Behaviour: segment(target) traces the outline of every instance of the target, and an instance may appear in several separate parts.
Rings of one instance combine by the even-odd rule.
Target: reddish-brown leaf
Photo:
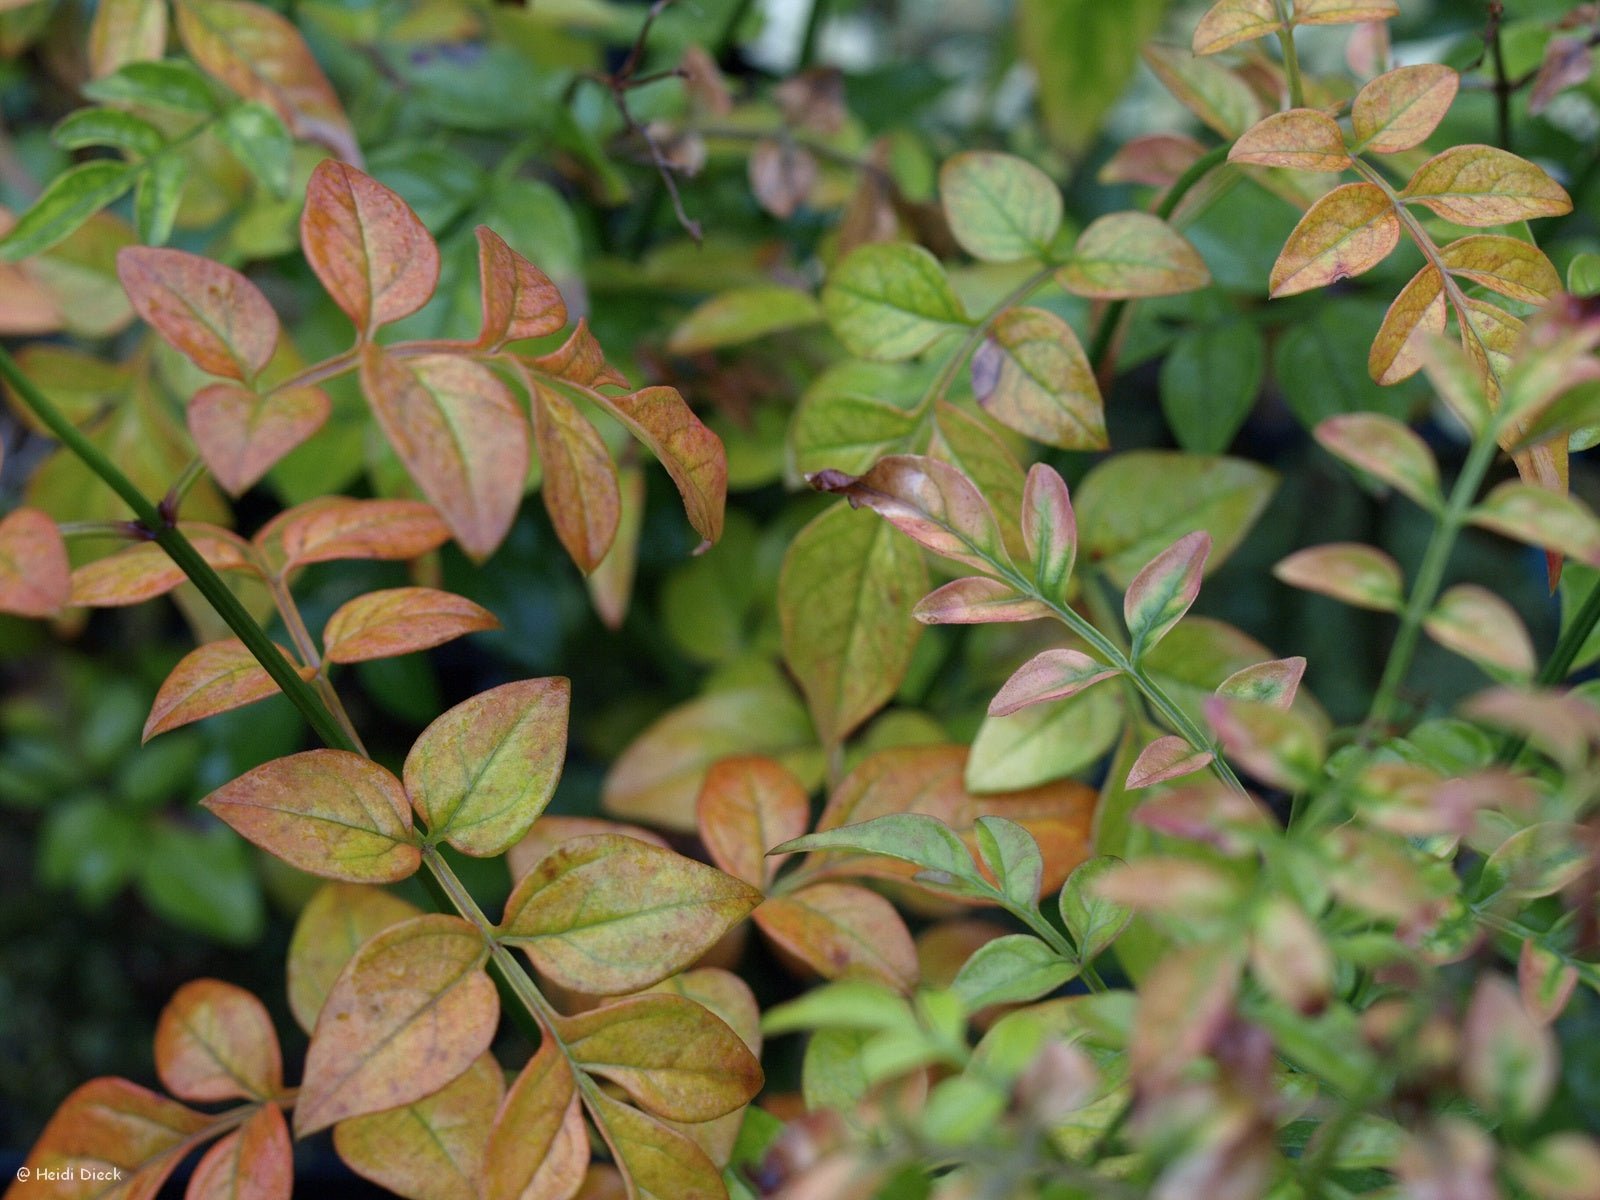
[[[296,136],[318,142],[346,159],[359,160],[360,151],[338,98],[294,24],[270,8],[243,0],[183,0],[175,5],[177,29],[185,48],[202,68],[242,96],[271,105]]]
[[[410,802],[428,823],[432,834],[467,854],[486,857],[502,854],[522,837],[547,804],[560,777],[566,747],[570,684],[562,677],[518,681],[485,691],[448,710],[422,732],[406,758],[403,775]]]
[[[1377,382],[1386,386],[1401,382],[1413,375],[1424,366],[1424,346],[1429,337],[1442,335],[1446,330],[1447,308],[1443,274],[1431,263],[1424,266],[1401,291],[1389,308],[1371,347],[1368,364],[1369,374]]]
[[[85,606],[108,607],[137,604],[169,592],[184,581],[186,575],[156,542],[141,542],[75,569],[71,576],[71,603]],[[216,571],[253,570],[247,543],[227,530],[212,526],[185,523],[179,527],[203,559]]]
[[[568,314],[559,291],[547,275],[512,249],[498,234],[481,225],[476,228],[483,316],[479,345],[486,348],[499,346],[509,341],[539,337],[557,332],[567,324]]]
[[[247,705],[279,692],[278,685],[239,639],[224,639],[202,645],[184,657],[161,684],[143,730],[142,741],[198,720]],[[314,673],[309,667],[296,667],[303,678],[310,679]],[[293,663],[290,653],[279,645],[280,652]]]
[[[564,344],[550,353],[525,359],[526,364],[534,370],[557,376],[581,387],[595,387],[605,385],[628,387],[627,378],[606,363],[603,352],[588,326],[586,318],[580,318]]]
[[[504,381],[489,368],[462,355],[440,354],[401,358],[369,345],[361,358],[361,385],[382,429],[417,485],[443,516],[461,547],[474,558],[484,559],[500,544],[514,519],[522,497],[530,459],[529,424]]]
[[[397,656],[432,648],[469,633],[500,628],[496,617],[467,598],[430,588],[406,587],[370,592],[346,603],[333,613],[323,631],[324,657],[329,662],[347,663]]]
[[[263,1104],[239,1129],[229,1134],[209,1149],[196,1166],[185,1194],[185,1200],[290,1200],[293,1181],[293,1151],[288,1127],[281,1110],[275,1104]]]
[[[740,880],[681,856],[624,836],[603,835],[573,839],[552,852],[519,882],[507,902],[499,940],[521,947],[542,972],[561,985],[593,994],[615,994],[646,987],[689,965],[762,901],[761,893]]]
[[[1008,715],[1030,705],[1067,698],[1118,673],[1117,669],[1097,662],[1084,653],[1072,649],[1060,648],[1043,651],[1018,668],[992,699],[988,711],[993,716]]]
[[[321,388],[307,387],[263,394],[231,384],[215,384],[200,390],[191,400],[187,410],[187,426],[208,469],[228,493],[236,497],[258,482],[277,462],[316,433],[326,423],[332,404]]]
[[[1147,1086],[1158,1088],[1179,1077],[1190,1062],[1209,1048],[1231,1012],[1242,966],[1239,951],[1227,942],[1212,942],[1168,951],[1140,986],[1134,1035],[1129,1044],[1129,1070]]]
[[[188,1101],[209,1102],[239,1098],[266,1101],[275,1098],[282,1087],[282,1067],[278,1040],[271,1018],[259,998],[242,988],[214,979],[201,979],[184,984],[166,1005],[158,1021],[154,1043],[156,1069],[163,1085],[174,1095]]]
[[[289,948],[286,969],[286,987],[290,1009],[304,1031],[311,1032],[328,993],[347,961],[367,940],[384,929],[418,914],[416,907],[379,888],[360,884],[328,883],[311,897],[297,920]]]
[[[698,798],[697,817],[699,832],[713,862],[724,871],[761,889],[769,885],[786,856],[767,856],[768,849],[805,834],[810,818],[808,791],[792,773],[774,760],[753,756],[739,756],[721,760],[710,767]]]
[[[955,580],[933,591],[918,602],[913,611],[914,618],[925,624],[975,624],[1021,622],[1049,617],[1052,613],[1048,606],[1016,591],[1005,583],[982,576],[973,576]]]
[[[139,246],[122,248],[116,259],[118,277],[139,315],[165,339],[207,373],[246,382],[252,381],[270,360],[278,344],[279,324],[275,310],[256,286],[242,274],[202,256],[165,248]]]
[[[604,442],[594,425],[559,390],[530,381],[532,420],[535,442],[544,474],[541,489],[542,498],[558,537],[578,568],[587,575],[599,567],[615,540],[621,517],[622,503],[617,471]]]
[[[29,1173],[7,1189],[8,1200],[91,1200],[108,1195],[107,1178],[114,1182],[116,1200],[153,1200],[180,1158],[202,1138],[213,1119],[120,1078],[97,1078],[68,1094],[36,1141],[25,1163]],[[68,1170],[77,1177],[68,1181]]]
[[[622,1087],[641,1107],[670,1120],[694,1122],[712,1120],[736,1109],[754,1097],[763,1082],[762,1070],[743,1040],[710,1010],[681,995],[645,992],[556,1022],[568,1055],[587,1073],[598,1075]]]
[[[65,543],[54,521],[45,513],[35,509],[17,509],[0,520],[0,611],[28,617],[41,618],[53,616],[71,599],[73,587]]]
[[[333,300],[349,316],[361,335],[415,312],[429,300],[438,282],[439,256],[435,242],[415,214],[397,194],[346,163],[330,159],[320,163],[310,178],[301,224],[301,240],[306,259]]]
[[[424,502],[404,500],[361,500],[339,497],[296,507],[264,528],[253,541],[264,551],[276,546],[285,570],[320,562],[350,559],[411,559],[431,551],[449,539],[450,531],[434,508]]]
[[[1400,238],[1400,221],[1391,202],[1379,187],[1361,181],[1336,188],[1311,207],[1292,232],[1271,272],[1270,289],[1274,298],[1293,295],[1360,274],[1381,263],[1395,248]]]
[[[1103,183],[1130,183],[1159,188],[1170,187],[1205,151],[1204,145],[1193,138],[1182,134],[1151,134],[1134,138],[1119,148],[1100,170],[1097,179]]]
[[[412,826],[411,812],[399,780],[375,763],[347,751],[320,749],[269,761],[211,793],[202,804],[250,841],[298,868],[328,878],[367,883],[392,882],[409,877],[420,866],[421,855]]]
[[[1198,772],[1210,764],[1214,757],[1212,751],[1195,749],[1185,739],[1175,736],[1162,736],[1153,741],[1143,749],[1129,771],[1124,786],[1129,791],[1138,790]]]
[[[1316,25],[1330,25],[1385,21],[1399,15],[1400,11],[1398,0],[1293,0],[1293,20],[1295,24]]]
[[[463,1075],[438,1091],[408,1105],[340,1122],[334,1129],[335,1151],[357,1174],[397,1194],[427,1200],[479,1200],[479,1184],[492,1123],[506,1090],[503,1071],[491,1054],[481,1055]]]
[[[590,1154],[574,1077],[563,1051],[547,1037],[516,1079],[494,1119],[485,1156],[483,1176],[483,1200],[570,1200],[582,1185]]]
[[[483,969],[488,952],[482,935],[464,919],[431,913],[388,928],[363,946],[348,963],[328,996],[311,1039],[295,1117],[296,1133],[302,1137],[345,1119],[398,1107],[432,1094],[465,1072],[488,1048],[498,1024],[499,1004],[496,989]]]
[[[753,921],[771,941],[825,979],[854,978],[873,979],[905,992],[915,985],[919,972],[916,948],[900,915],[885,898],[858,885],[823,881],[768,900],[753,912]]]
[[[721,538],[727,486],[727,458],[721,439],[699,420],[674,387],[649,387],[619,396],[592,392],[592,398],[625,425],[634,436],[649,447],[671,476],[681,496],[690,523],[709,544]]]

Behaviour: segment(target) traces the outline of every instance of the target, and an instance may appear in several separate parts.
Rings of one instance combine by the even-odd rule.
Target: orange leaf
[[[588,326],[586,318],[580,318],[573,330],[561,347],[547,354],[522,360],[532,369],[559,377],[582,387],[609,385],[628,387],[627,378],[606,363],[603,352]]]
[[[1400,237],[1400,220],[1384,191],[1373,184],[1362,182],[1339,186],[1315,203],[1291,233],[1270,275],[1270,293],[1276,298],[1297,294],[1360,274],[1379,264],[1395,249]]]
[[[345,1119],[398,1107],[434,1093],[466,1071],[488,1048],[498,1024],[499,1004],[496,989],[483,969],[488,952],[481,934],[465,920],[431,913],[395,925],[374,937],[351,959],[328,996],[311,1039],[295,1119],[296,1134],[302,1137]]]
[[[617,534],[622,506],[617,470],[598,431],[567,398],[555,389],[529,381],[534,435],[544,475],[541,489],[543,501],[557,534],[572,560],[586,575],[592,573],[605,558]]]
[[[435,509],[424,502],[404,500],[359,500],[340,497],[295,507],[262,529],[254,540],[259,549],[268,550],[276,543],[286,570],[315,563],[351,559],[405,560],[417,557],[441,546],[451,534]]]
[[[727,1194],[719,1169],[694,1142],[661,1121],[613,1099],[596,1089],[586,1092],[583,1098],[629,1187],[629,1200],[719,1200]]]
[[[54,521],[40,510],[23,508],[13,511],[0,521],[0,611],[27,617],[44,618],[56,614],[71,599],[72,583],[65,543]]]
[[[693,962],[760,902],[762,894],[739,880],[679,855],[620,835],[577,838],[554,850],[518,883],[507,902],[500,941],[521,947],[540,971],[564,986],[593,994],[616,994],[649,986]]]
[[[182,985],[162,1011],[153,1044],[156,1068],[163,1085],[174,1095],[189,1101],[208,1102],[239,1098],[266,1101],[275,1098],[282,1087],[282,1067],[278,1040],[271,1018],[260,1000],[245,989],[214,979],[200,979]]]
[[[769,885],[786,856],[766,857],[768,849],[805,834],[811,818],[806,788],[786,768],[768,758],[746,756],[722,759],[710,767],[698,797],[697,818],[700,835],[713,862],[724,871],[756,887]]]
[[[671,476],[681,496],[690,523],[708,543],[715,543],[721,536],[727,487],[727,458],[721,439],[700,421],[675,388],[658,386],[620,395],[590,393],[592,399],[613,416],[652,451]]]
[[[572,1070],[553,1038],[546,1038],[512,1086],[495,1118],[483,1163],[483,1200],[570,1200],[584,1181],[584,1170],[589,1164],[589,1144]]]
[[[197,1164],[185,1194],[185,1200],[290,1200],[293,1181],[293,1151],[288,1129],[281,1110],[275,1104],[264,1104],[237,1130],[217,1142]]]
[[[478,1058],[466,1072],[440,1090],[408,1105],[340,1122],[334,1129],[334,1146],[341,1159],[359,1175],[402,1196],[422,1197],[426,1200],[478,1200],[480,1179],[491,1126],[505,1093],[504,1073],[492,1055],[486,1053]]]
[[[331,411],[331,401],[322,389],[309,387],[259,394],[252,390],[228,384],[215,384],[202,389],[191,400],[187,410],[187,426],[208,469],[229,494],[236,497],[258,482],[277,462],[323,427]]]
[[[1423,348],[1429,337],[1444,334],[1447,321],[1447,303],[1444,288],[1444,278],[1435,266],[1428,264],[1402,289],[1388,310],[1371,347],[1368,365],[1370,377],[1385,386],[1398,383],[1415,374],[1424,365]]]
[[[271,760],[209,794],[201,803],[247,839],[297,868],[325,877],[355,882],[394,882],[415,873],[422,860],[401,782],[383,768],[358,755],[340,750],[320,749]]]
[[[176,1164],[209,1129],[213,1119],[120,1078],[97,1078],[79,1087],[63,1101],[35,1143],[25,1162],[30,1178],[21,1179],[6,1192],[8,1200],[86,1200],[115,1191],[117,1200],[153,1200]],[[72,1171],[77,1178],[76,1185],[47,1177],[50,1173]],[[117,1182],[104,1186],[87,1176],[106,1175]]]
[[[917,981],[919,972],[916,949],[907,928],[892,904],[874,892],[853,884],[822,882],[767,900],[752,915],[756,924],[775,944],[826,979],[865,977],[907,992]]]
[[[502,542],[519,508],[529,467],[530,445],[528,423],[506,384],[488,367],[459,355],[435,354],[401,359],[375,346],[367,346],[361,358],[361,386],[382,429],[419,488],[440,511],[459,544],[473,558],[483,559]]]
[[[329,159],[319,164],[310,179],[301,222],[301,239],[306,259],[333,300],[351,319],[361,336],[419,310],[433,294],[439,276],[439,256],[435,242],[410,207],[395,193],[348,164]]]
[[[539,337],[557,332],[567,324],[568,314],[559,290],[546,274],[516,252],[492,230],[480,225],[475,230],[478,241],[483,320],[478,344],[482,347],[497,347],[509,341]]]
[[[1240,136],[1228,154],[1228,161],[1317,172],[1339,172],[1352,165],[1338,125],[1324,113],[1314,109],[1299,108],[1270,115]]]
[[[1539,217],[1564,215],[1572,211],[1572,201],[1564,189],[1541,168],[1508,152],[1487,145],[1459,145],[1434,156],[1417,169],[1401,194],[1403,200],[1419,202],[1446,219],[1467,226],[1491,226]]]
[[[752,1099],[762,1085],[762,1070],[743,1040],[710,1010],[678,994],[645,993],[594,1009],[575,1017],[557,1020],[557,1027],[570,1057],[588,1073],[599,1075],[622,1087],[637,1103],[656,1114],[673,1120],[699,1122],[725,1115]]]
[[[161,684],[143,729],[142,740],[147,742],[155,736],[201,719],[257,702],[280,691],[277,684],[238,638],[206,643],[184,657]],[[314,673],[309,667],[295,667],[308,680]],[[279,645],[280,652],[292,662],[289,652]]]
[[[169,592],[185,580],[185,574],[155,542],[144,542],[126,548],[74,570],[71,576],[71,603],[84,606],[109,607],[136,604]],[[185,523],[178,527],[209,566],[218,571],[253,570],[248,544],[230,531],[213,526]]]
[[[418,914],[418,908],[379,888],[349,883],[330,883],[317,890],[300,913],[290,942],[286,967],[288,1002],[297,1022],[309,1034],[338,975],[360,946],[380,931]]]
[[[1196,55],[1214,54],[1243,43],[1275,33],[1283,26],[1274,0],[1219,0],[1202,17],[1194,32],[1192,47]]]
[[[1451,68],[1437,64],[1420,64],[1396,69],[1375,78],[1361,89],[1353,103],[1352,126],[1358,149],[1379,153],[1395,153],[1418,146],[1433,133],[1453,102],[1459,89],[1459,75]]]
[[[570,685],[564,677],[517,681],[481,693],[447,711],[423,730],[406,758],[403,774],[409,801],[429,824],[431,834],[465,853],[486,858],[504,853],[525,834],[548,802],[560,777],[566,747]]]
[[[428,649],[473,632],[500,628],[500,623],[490,612],[464,597],[429,588],[407,587],[369,592],[345,604],[333,613],[323,631],[326,661],[348,663],[397,656]]]
[[[296,136],[321,143],[345,159],[358,160],[360,155],[353,133],[336,94],[294,24],[271,9],[245,0],[180,0],[175,6],[178,32],[184,46],[200,67],[244,97],[271,105]]]
[[[569,1200],[581,1187],[590,1154],[574,1077],[565,1055],[553,1040],[547,1037],[512,1085],[490,1131],[483,1172],[483,1200]]]
[[[117,252],[117,275],[140,317],[204,372],[246,382],[253,380],[271,359],[279,340],[279,322],[274,309],[257,287],[242,274],[207,258],[177,250],[136,245]]]

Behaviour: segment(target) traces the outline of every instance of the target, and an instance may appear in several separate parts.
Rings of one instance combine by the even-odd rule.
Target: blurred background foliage
[[[603,622],[538,503],[527,503],[505,546],[481,569],[449,549],[421,569],[496,613],[505,628],[430,653],[355,667],[341,689],[379,758],[396,760],[430,717],[459,698],[517,676],[563,674],[574,678],[572,752],[552,813],[596,813],[607,770],[654,720],[678,708],[697,748],[775,753],[815,774],[815,736],[781,661],[775,590],[786,545],[824,502],[798,488],[797,429],[806,391],[842,353],[813,308],[705,328],[686,321],[709,297],[744,286],[812,293],[863,215],[863,183],[890,178],[899,200],[887,217],[937,248],[932,206],[938,162],[956,150],[991,146],[1034,160],[1066,187],[1069,235],[1100,214],[1148,203],[1151,188],[1101,180],[1102,168],[1131,136],[1195,128],[1136,56],[1151,35],[1184,45],[1204,3],[1124,0],[684,0],[663,12],[646,45],[645,73],[700,53],[719,64],[732,96],[691,110],[677,80],[630,90],[631,130],[598,74],[623,63],[646,15],[622,0],[303,0],[286,6],[344,101],[369,171],[408,200],[440,241],[445,266],[437,300],[393,331],[403,337],[470,336],[478,320],[472,227],[485,222],[551,275],[630,378],[676,384],[728,444],[732,492],[725,539],[700,558],[663,473],[647,467],[632,599],[616,629]],[[0,1145],[24,1147],[71,1083],[104,1072],[143,1077],[152,1015],[179,981],[204,973],[234,980],[277,1002],[283,945],[307,882],[257,854],[193,806],[198,795],[304,741],[298,719],[277,699],[138,746],[140,726],[159,681],[209,624],[183,590],[177,601],[64,619],[51,629],[0,618]],[[1112,446],[1225,451],[1269,465],[1282,481],[1256,531],[1204,592],[1197,611],[1229,621],[1279,651],[1305,654],[1318,700],[1339,720],[1359,716],[1381,661],[1387,620],[1270,583],[1270,564],[1308,541],[1364,540],[1414,562],[1429,529],[1423,513],[1352,485],[1305,432],[1333,412],[1367,409],[1412,416],[1447,464],[1464,446],[1418,382],[1382,390],[1362,370],[1385,305],[1418,265],[1404,254],[1338,291],[1267,304],[1264,283],[1298,209],[1227,172],[1184,230],[1207,259],[1216,287],[1138,306],[1107,403]],[[296,247],[298,196],[322,149],[285,140],[276,190],[206,140],[196,146],[172,244],[243,265],[280,308],[302,359],[340,351],[349,326],[312,282]],[[89,405],[116,403],[119,445],[156,475],[187,458],[179,417],[193,369],[128,328],[108,263],[132,232],[116,209],[50,258],[61,329],[25,329],[112,360],[150,352],[148,391],[65,358],[46,383]],[[55,122],[81,104],[87,2],[0,3],[0,202],[15,213],[72,158],[50,139]],[[896,705],[866,732],[865,746],[970,739],[1014,655],[1012,631],[934,629],[924,635]],[[407,484],[349,380],[341,380],[331,425],[232,507],[231,520],[247,534],[281,506],[328,493],[395,495]],[[1524,90],[1513,103],[1517,151],[1558,172],[1579,215],[1543,230],[1542,245],[1561,269],[1600,247],[1600,82],[1589,81],[1531,115]],[[1469,0],[1407,0],[1394,27],[1396,61],[1443,60],[1466,70],[1482,61],[1485,6]],[[5,508],[30,476],[59,519],[100,516],[105,496],[7,412]],[[1470,536],[1453,566],[1462,578],[1493,579],[1547,646],[1557,617],[1537,552]],[[1555,0],[1509,0],[1503,34],[1511,78],[1537,68],[1556,22],[1594,8]],[[312,567],[298,591],[312,628],[355,593],[407,581],[398,565]],[[1477,685],[1473,669],[1442,651],[1423,650],[1412,700],[1450,699]],[[1440,133],[1446,144],[1495,140],[1494,96],[1470,85]],[[882,407],[920,393],[919,369],[891,367],[858,384]],[[969,264],[951,272],[963,299],[994,299],[1012,284],[1002,269]],[[1300,49],[1314,68],[1344,55],[1347,31],[1304,29]],[[705,238],[694,243],[639,131],[678,166],[682,208]],[[1087,305],[1056,291],[1038,300],[1087,335]],[[491,911],[501,866],[461,865]],[[811,149],[800,164],[751,155],[771,138]],[[1095,456],[1054,451],[1048,458],[1076,485]],[[228,517],[219,494],[199,489],[186,513]],[[1045,775],[1084,769],[1081,747],[1064,747]],[[1593,469],[1575,460],[1573,490],[1600,501]]]

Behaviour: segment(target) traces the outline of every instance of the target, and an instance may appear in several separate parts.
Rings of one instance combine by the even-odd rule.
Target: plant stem
[[[1386,725],[1392,718],[1399,690],[1410,668],[1424,620],[1436,600],[1454,544],[1498,448],[1492,427],[1479,433],[1457,478],[1427,546],[1367,720],[1368,727]]]
[[[1165,193],[1154,215],[1163,220],[1169,220],[1183,200],[1214,168],[1226,162],[1231,143],[1213,148],[1190,165]],[[1097,377],[1105,387],[1112,367],[1112,347],[1123,315],[1131,302],[1127,300],[1117,300],[1108,304],[1102,312],[1091,339],[1089,359]]]
[[[294,644],[304,663],[316,672],[312,682],[323,702],[361,755],[370,757],[342,701],[328,678],[315,641],[310,634],[291,592],[280,575],[269,582],[269,589],[277,609]]]
[[[1276,7],[1281,24],[1278,33],[1288,87],[1291,107],[1298,108],[1304,107],[1304,88],[1294,39],[1292,18],[1287,0],[1276,0]]]
[[[34,385],[4,348],[0,346],[0,374],[36,417],[130,507],[144,532],[164,550],[305,717],[319,737],[330,747],[355,751],[353,743],[292,664],[277,649],[227,585],[172,522],[162,514],[131,480]]]
[[[803,69],[812,65],[815,58],[820,34],[829,14],[831,0],[813,0],[804,31],[798,62],[799,67]]]

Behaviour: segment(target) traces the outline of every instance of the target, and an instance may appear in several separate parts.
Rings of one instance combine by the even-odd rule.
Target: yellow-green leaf
[[[413,806],[427,821],[432,835],[473,856],[488,857],[503,853],[525,834],[553,795],[565,756],[570,685],[564,678],[523,680],[483,692],[444,713],[425,729],[411,749],[404,766],[405,789]]]
[[[519,882],[508,901],[499,940],[522,948],[542,973],[564,986],[593,994],[616,994],[646,987],[690,964],[761,901],[761,893],[740,880],[682,856],[624,836],[600,835],[573,839],[552,852]]]
[[[938,260],[923,247],[900,242],[860,246],[833,270],[822,293],[822,304],[831,326],[849,351],[861,357],[889,361],[910,358],[922,352],[942,336],[966,325],[968,319]]]
[[[419,914],[413,905],[377,887],[345,883],[329,883],[314,894],[300,913],[290,942],[286,967],[286,987],[290,1011],[305,1032],[311,1032],[327,995],[341,971],[360,946],[382,930]]]
[[[1196,249],[1169,224],[1150,214],[1126,211],[1098,218],[1083,231],[1075,245],[1070,259],[1056,274],[1057,281],[1067,290],[1090,299],[1119,299],[1179,294],[1206,286],[1210,281],[1209,271]]]
[[[677,325],[668,339],[667,349],[678,354],[692,354],[746,343],[776,332],[810,325],[823,320],[822,310],[809,293],[777,285],[755,285],[724,292],[702,303]]]
[[[971,366],[972,388],[980,405],[1000,422],[1040,442],[1063,449],[1104,450],[1107,444],[1102,397],[1092,368],[1072,327],[1055,314],[1036,308],[1012,308],[1002,313],[991,325],[989,336],[972,356]]]
[[[954,238],[970,254],[983,261],[1004,262],[1045,257],[1061,225],[1063,206],[1060,191],[1048,175],[1027,161],[1011,155],[972,150],[953,156],[942,165],[939,178],[940,198]]]
[[[358,754],[322,748],[269,761],[211,793],[202,804],[247,839],[302,870],[328,878],[367,883],[392,882],[409,877],[420,866],[421,855],[412,826],[411,812],[399,779]]]
[[[1228,155],[1228,161],[1316,172],[1339,172],[1352,165],[1338,126],[1327,114],[1313,109],[1298,108],[1270,115],[1237,138]]]
[[[1227,139],[1235,138],[1266,116],[1266,108],[1256,93],[1241,76],[1209,58],[1200,58],[1183,49],[1151,43],[1143,49],[1144,59],[1156,76],[1178,100],[1208,126]]]
[[[514,1082],[490,1130],[482,1177],[484,1200],[570,1200],[580,1189],[591,1156],[574,1077],[563,1050],[547,1037]]]
[[[1419,64],[1397,68],[1377,77],[1363,87],[1353,102],[1352,123],[1357,149],[1379,153],[1395,153],[1418,146],[1432,134],[1453,102],[1459,89],[1459,75],[1451,68],[1438,64]]]
[[[609,1097],[596,1089],[585,1093],[583,1099],[629,1185],[628,1200],[724,1200],[727,1191],[718,1168],[692,1140],[656,1119]]]
[[[1487,234],[1464,237],[1441,248],[1439,258],[1446,269],[1500,294],[1524,303],[1537,305],[1546,303],[1562,292],[1561,277],[1547,256],[1535,246],[1518,238]]]
[[[1192,49],[1196,55],[1210,55],[1277,32],[1283,27],[1275,0],[1218,0],[1202,17],[1193,34]]]
[[[295,1113],[296,1135],[303,1137],[342,1120],[398,1107],[432,1094],[468,1070],[488,1048],[498,1025],[499,1005],[496,989],[483,969],[488,950],[480,933],[464,919],[431,913],[392,926],[364,945],[348,963],[328,996],[312,1036]]]
[[[1369,353],[1368,370],[1373,381],[1386,386],[1396,384],[1412,376],[1424,366],[1424,346],[1428,338],[1444,335],[1448,316],[1443,274],[1431,263],[1424,266],[1401,291],[1387,311]]]
[[[1514,609],[1496,594],[1478,585],[1462,584],[1451,588],[1441,595],[1424,622],[1425,631],[1439,644],[1491,670],[1527,680],[1538,666],[1535,651],[1526,628]]]
[[[1273,569],[1274,576],[1286,584],[1332,597],[1349,604],[1381,611],[1398,612],[1404,603],[1404,583],[1399,566],[1390,556],[1372,547],[1353,543],[1337,543],[1311,547],[1297,552],[1279,562]]]
[[[1564,215],[1573,209],[1566,190],[1538,166],[1498,148],[1485,145],[1459,145],[1448,149],[1419,166],[1401,194],[1403,199],[1420,203],[1448,220],[1467,226],[1493,226],[1532,218]]]
[[[1337,187],[1312,206],[1293,230],[1271,272],[1270,291],[1275,298],[1293,295],[1361,274],[1382,262],[1397,246],[1401,230],[1399,216],[1383,190],[1370,183],[1360,182]]]

